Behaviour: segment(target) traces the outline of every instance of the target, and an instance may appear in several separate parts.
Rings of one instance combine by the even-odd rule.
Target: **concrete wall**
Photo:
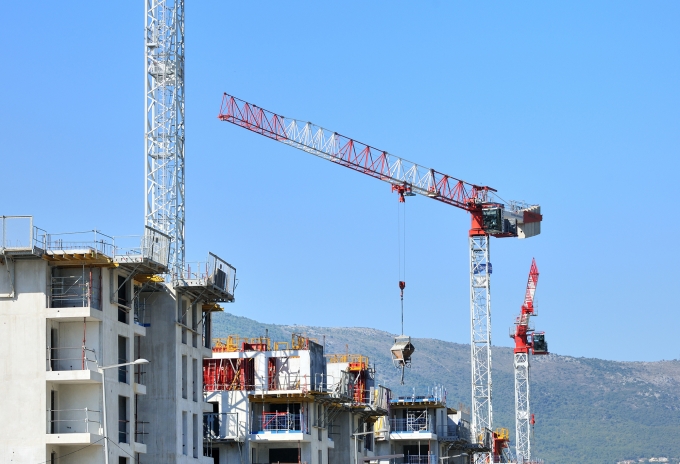
[[[0,337],[3,349],[0,361],[0,407],[4,420],[0,422],[0,462],[41,462],[47,460],[45,440],[47,411],[45,395],[45,369],[46,351],[45,334],[46,278],[47,262],[39,259],[25,259],[0,265],[0,293],[7,294],[11,292],[12,275],[8,272],[14,272],[15,298],[0,298]]]
[[[87,352],[86,370],[96,372],[98,364],[104,366],[118,363],[118,336],[127,337],[127,359],[131,361],[134,334],[144,336],[144,329],[130,324],[118,323],[118,307],[110,302],[110,283],[122,270],[107,268],[94,268],[95,274],[102,273],[101,286],[101,310],[78,307],[63,308],[57,311],[47,308],[50,292],[51,276],[89,273],[88,267],[65,268],[35,257],[8,262],[13,274],[8,274],[8,264],[0,264],[0,294],[9,293],[14,279],[15,295],[11,298],[0,298],[0,333],[5,351],[0,358],[0,409],[8,420],[0,424],[0,462],[47,462],[54,450],[57,458],[84,446],[46,445],[50,425],[51,391],[55,392],[57,414],[54,430],[61,434],[85,432],[103,436],[102,411],[102,383],[78,380],[66,384],[61,380],[47,381],[47,371],[83,371],[82,346],[85,334],[85,345],[94,352]],[[128,397],[127,419],[133,421],[134,394],[131,371],[127,383],[119,383],[117,369],[105,370],[105,383],[107,391],[107,428],[110,439],[118,443],[118,396]],[[71,462],[103,462],[104,456],[102,442],[68,457]],[[110,457],[112,461],[127,455],[116,446],[110,446]],[[56,351],[51,350],[53,328],[57,334]],[[86,322],[71,314],[76,314],[93,314]],[[129,441],[133,440],[134,422],[129,425]],[[124,450],[133,455],[130,444],[120,444]],[[53,355],[61,360],[49,363]]]
[[[144,462],[149,464],[184,463],[194,463],[203,459],[203,392],[202,359],[211,352],[201,346],[201,301],[193,303],[186,297],[177,294],[171,286],[165,285],[161,291],[143,294],[147,305],[147,320],[150,325],[146,330],[146,335],[141,341],[140,355],[150,361],[146,377],[147,395],[139,398],[138,411],[141,420],[149,421],[152,432],[148,437],[147,450]],[[183,372],[186,372],[186,398],[183,398]],[[198,435],[194,436],[194,415],[197,421]],[[186,440],[182,439],[185,435],[185,423],[182,413],[186,414]],[[195,379],[193,369],[195,360],[196,370]],[[192,311],[197,311],[195,320]]]

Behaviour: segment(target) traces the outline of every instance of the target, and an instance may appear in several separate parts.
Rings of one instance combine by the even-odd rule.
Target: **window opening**
[[[128,406],[128,398],[124,396],[119,396],[118,412],[119,432],[119,443],[129,443],[129,429]]]

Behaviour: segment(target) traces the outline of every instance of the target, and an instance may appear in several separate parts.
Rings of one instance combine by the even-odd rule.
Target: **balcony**
[[[134,440],[135,443],[146,444],[146,437],[149,433],[145,430],[149,428],[149,422],[143,421],[135,421]]]
[[[306,426],[305,422],[306,418],[302,415],[283,412],[265,412],[255,421],[254,428],[252,432],[251,439],[265,442],[280,441],[311,442],[311,435],[306,433]]]
[[[205,413],[203,416],[203,421],[204,441],[209,442],[244,441],[245,435],[245,422],[238,422],[238,413]]]
[[[302,415],[282,412],[264,412],[259,418],[259,428],[255,433],[266,432],[277,433],[298,432],[302,431],[301,425]]]
[[[87,275],[77,275],[73,276],[63,276],[51,278],[49,295],[47,305],[47,318],[56,319],[62,322],[88,321],[93,322],[101,322],[102,318],[101,308],[102,302],[101,289],[99,283],[94,281]]]
[[[103,445],[101,430],[101,411],[85,408],[83,409],[73,409],[51,410],[47,410],[48,420],[48,428],[46,439],[46,444],[65,445],[69,445],[94,444]]]
[[[147,453],[147,436],[150,432],[145,431],[149,429],[149,422],[143,421],[134,421],[134,437],[133,441],[132,446],[133,451],[137,453]]]
[[[416,439],[436,439],[435,429],[434,429],[432,417],[424,416],[425,417],[420,417],[401,419],[390,419],[390,439],[405,439],[409,440]]]
[[[47,348],[47,365],[46,380],[51,382],[62,383],[101,383],[102,377],[97,368],[97,360],[95,351],[85,346],[78,347],[69,347]]]
[[[146,389],[145,380],[146,371],[143,370],[144,365],[134,365],[133,368],[133,390],[135,394],[141,394],[145,395],[147,391]]]
[[[415,433],[422,432],[435,433],[435,431],[432,422],[432,417],[420,417],[401,419],[390,419],[390,430],[393,432],[404,432]]]

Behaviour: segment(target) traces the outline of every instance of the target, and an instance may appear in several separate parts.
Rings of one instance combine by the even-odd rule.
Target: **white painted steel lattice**
[[[145,224],[171,236],[169,263],[170,270],[184,263],[185,257],[184,225],[185,220],[184,145],[185,130],[184,119],[184,0],[146,0],[146,41],[145,46],[146,64],[145,97],[146,180],[145,193]]]
[[[472,427],[473,435],[481,445],[485,441],[489,430],[493,430],[492,409],[491,354],[491,327],[490,276],[492,270],[489,260],[489,236],[483,235],[470,236],[470,283],[471,305],[471,353],[472,375]],[[491,453],[479,453],[474,455],[474,463],[480,463],[492,462]]]
[[[530,409],[529,400],[530,396],[529,387],[529,357],[528,353],[515,353],[514,358],[515,382],[515,400],[516,422],[516,446],[517,462],[522,463],[531,460],[530,445]]]

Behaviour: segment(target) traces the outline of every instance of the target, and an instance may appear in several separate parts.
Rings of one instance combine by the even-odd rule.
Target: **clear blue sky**
[[[443,172],[497,189],[503,198],[540,203],[544,211],[543,235],[530,240],[497,239],[492,242],[493,343],[510,347],[508,330],[519,310],[532,256],[536,258],[541,274],[537,292],[537,329],[546,330],[551,350],[557,354],[641,361],[680,358],[678,286],[678,183],[680,144],[680,5],[676,2],[390,2],[230,2],[186,1],[186,146],[188,258],[198,261],[211,250],[237,266],[240,282],[231,312],[266,322],[332,326],[367,326],[399,332],[396,198],[385,184],[217,120],[222,93],[226,91],[284,115],[310,121]],[[0,214],[33,214],[38,225],[52,232],[98,228],[110,234],[142,233],[143,222],[144,156],[144,92],[143,1],[117,2],[8,2],[3,6],[0,135],[1,185]],[[465,343],[469,341],[467,213],[419,196],[408,201],[406,333]]]

